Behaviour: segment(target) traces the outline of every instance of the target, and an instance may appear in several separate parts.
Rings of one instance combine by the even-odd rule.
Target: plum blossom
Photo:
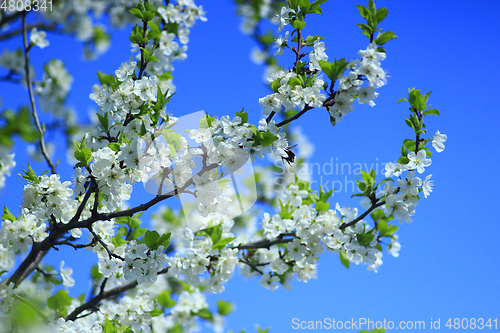
[[[427,158],[426,152],[425,150],[421,150],[416,154],[413,152],[409,152],[408,155],[410,162],[407,166],[411,169],[415,169],[415,167],[420,174],[424,172],[426,167],[430,166],[432,161],[430,161],[432,160]]]
[[[437,130],[432,140],[432,145],[436,150],[437,152],[441,152],[444,150],[445,146],[443,143],[444,142],[447,140],[447,135],[445,134],[441,134],[439,130]]]

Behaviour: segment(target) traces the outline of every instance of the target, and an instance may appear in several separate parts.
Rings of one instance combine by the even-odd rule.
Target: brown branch
[[[279,235],[277,239],[271,241],[267,240],[262,240],[255,242],[254,242],[233,247],[239,250],[250,249],[256,249],[265,248],[270,249],[271,246],[278,244],[283,244],[287,243],[292,242],[294,238],[295,238],[295,233],[291,233],[283,234]],[[287,236],[294,236],[293,238],[283,238]]]
[[[94,297],[87,302],[78,307],[65,318],[66,321],[74,321],[81,312],[88,310],[96,309],[98,304],[103,300],[109,298],[120,295],[122,293],[128,290],[135,288],[138,284],[137,279],[129,283],[112,289],[106,292],[101,291],[98,295]]]
[[[307,105],[306,105],[303,110],[302,110],[293,116],[289,118],[284,120],[276,125],[277,127],[281,127],[297,119],[310,110],[314,108]]]
[[[372,206],[364,213],[352,221],[347,223],[342,224],[339,228],[340,229],[344,229],[353,225],[360,221],[376,208],[377,208],[385,204],[385,202],[380,202],[376,204],[372,204]]]
[[[129,283],[112,289],[108,291],[104,292],[102,287],[99,294],[77,308],[65,318],[66,321],[70,320],[73,321],[77,319],[78,315],[84,311],[96,309],[98,304],[105,299],[114,297],[119,295],[128,290],[135,288],[138,284],[137,279]],[[167,267],[157,273],[157,275],[161,275],[168,272],[169,267]]]
[[[154,205],[162,201],[179,194],[186,188],[194,183],[193,178],[186,182],[182,188],[173,190],[163,195],[157,196],[148,202],[127,210],[108,213],[94,213],[87,219],[83,221],[73,221],[66,224],[62,224],[41,242],[35,242],[29,254],[24,260],[13,275],[9,279],[9,283],[14,282],[16,287],[36,268],[43,258],[56,242],[65,234],[71,230],[77,228],[87,228],[91,227],[93,223],[100,220],[104,221],[119,217],[132,216],[139,212],[145,211]],[[200,175],[207,171],[215,168],[219,165],[215,163],[202,170],[197,174]]]

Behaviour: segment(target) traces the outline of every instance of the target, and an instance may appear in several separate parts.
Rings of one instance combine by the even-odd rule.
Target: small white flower
[[[275,45],[278,50],[273,54],[275,55],[280,54],[278,55],[282,56],[284,52],[284,47],[287,46],[288,39],[289,35],[289,31],[287,31],[284,38],[280,34],[278,37],[275,42]]]
[[[432,177],[432,173],[431,175],[428,175],[422,183],[422,188],[424,195],[425,198],[430,195],[430,192],[432,192],[432,187],[434,186],[433,182],[434,181],[429,179]]]
[[[439,130],[437,130],[432,140],[432,145],[436,150],[437,152],[441,152],[444,150],[445,146],[443,143],[444,142],[447,140],[447,135],[445,134],[441,134]]]
[[[415,169],[415,167],[420,174],[424,172],[425,171],[424,167],[427,167],[431,165],[431,159],[428,159],[425,150],[421,150],[416,154],[413,152],[409,152],[408,155],[410,162],[408,165],[410,169]]]
[[[279,286],[275,283],[279,282],[279,277],[275,275],[271,277],[270,274],[271,273],[268,273],[264,274],[260,282],[259,283],[264,287],[272,291],[276,290],[278,287]],[[273,283],[274,281],[274,285]]]
[[[70,268],[63,268],[64,264],[64,261],[61,261],[60,268],[60,275],[62,279],[64,286],[68,288],[71,287],[73,287],[75,285],[75,281],[71,276],[73,272],[74,271]]]
[[[397,241],[399,236],[398,235],[394,235],[388,248],[388,252],[394,257],[398,257],[399,255],[399,251],[401,248],[401,244]]]
[[[30,38],[30,42],[39,47],[42,49],[48,46],[49,45],[49,41],[46,40],[46,32],[44,31],[38,31],[37,28],[33,28],[31,32]]]

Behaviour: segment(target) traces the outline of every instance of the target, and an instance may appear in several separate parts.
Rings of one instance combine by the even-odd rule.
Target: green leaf
[[[153,21],[150,20],[150,22],[148,22],[148,25],[152,31],[157,33],[161,34],[161,30],[157,24]]]
[[[299,1],[300,0],[286,0],[288,3],[290,8],[294,10],[296,12],[298,11]]]
[[[412,121],[409,120],[411,119],[405,119],[406,124],[411,128],[414,130],[416,130],[412,122]]]
[[[217,302],[217,310],[220,315],[226,316],[232,313],[233,309],[234,308],[232,303],[227,301],[219,300]]]
[[[160,237],[157,242],[157,246],[163,245],[165,250],[166,249],[168,248],[170,244],[171,232],[169,231],[170,232],[163,233]]]
[[[374,1],[375,0],[369,0],[368,5],[368,10],[372,15],[376,16],[377,13],[376,8]]]
[[[221,238],[222,236],[222,225],[219,224],[219,225],[214,226],[206,229],[206,231],[209,235],[211,239],[213,244],[217,244]]]
[[[220,239],[217,243],[213,244],[212,249],[217,249],[222,250],[224,247],[235,239],[237,238],[235,237],[228,237],[226,238]]]
[[[108,114],[107,112],[103,115],[102,115],[98,113],[97,112],[97,116],[101,125],[104,130],[104,131],[108,132],[109,130],[109,123]]]
[[[24,175],[19,174],[22,178],[30,182],[37,183],[41,182],[40,181],[36,174],[31,167],[29,163],[28,166],[28,171],[23,170],[23,172],[26,174]]]
[[[300,21],[302,20],[294,19],[296,20],[292,20],[291,25],[298,30],[302,30],[305,26],[306,25],[305,21]]]
[[[248,121],[248,114],[242,110],[241,112],[237,112],[236,115],[237,116],[239,116],[242,120],[242,124],[247,123]]]
[[[274,80],[271,85],[271,89],[276,93],[278,92],[278,90],[281,86],[281,81],[278,77],[278,79]]]
[[[174,306],[177,302],[171,299],[171,290],[167,290],[163,291],[158,295],[157,300],[163,308],[170,308]]]
[[[320,197],[320,201],[327,202],[330,197],[334,191],[335,190],[331,190],[327,192],[322,194]]]
[[[8,220],[12,221],[12,222],[16,220],[15,216],[11,213],[6,205],[4,207],[4,213],[2,217],[3,220]]]
[[[207,112],[200,120],[200,127],[203,128],[208,128],[210,127],[212,122],[215,120],[215,116],[210,117]]]
[[[405,156],[401,156],[397,161],[398,163],[403,164],[407,164],[411,161]]]
[[[273,134],[269,132],[259,132],[259,141],[262,146],[269,146],[273,144],[278,138]]]
[[[302,86],[302,82],[299,77],[292,77],[294,78],[290,78],[288,82],[288,86],[289,84],[292,88],[298,85],[301,86]]]
[[[364,180],[368,187],[374,187],[375,181],[370,174],[367,173],[363,170],[361,170],[361,175],[363,179]]]
[[[345,251],[341,251],[340,254],[340,259],[342,264],[347,268],[349,268],[349,261],[347,257],[347,255]]]
[[[203,319],[211,321],[212,319],[213,321],[213,314],[206,308],[204,309],[202,309],[197,312],[196,315]]]
[[[116,82],[114,76],[109,74],[107,75],[101,72],[97,71],[97,75],[101,85],[105,85],[112,86],[112,84]]]
[[[313,13],[322,14],[321,8],[320,6],[328,1],[326,0],[315,0],[310,6],[308,13]]]
[[[152,317],[156,317],[161,315],[164,314],[164,310],[156,308],[153,310],[146,313],[150,313]]]
[[[136,17],[142,20],[143,19],[143,15],[141,11],[137,8],[133,8],[128,11]]]
[[[91,279],[96,280],[98,280],[102,278],[103,276],[103,274],[99,272],[99,269],[97,265],[93,265],[90,271]]]
[[[368,188],[366,184],[366,183],[356,180],[356,183],[358,187],[362,192],[366,192]]]
[[[383,45],[390,40],[397,38],[397,37],[394,32],[390,31],[388,31],[378,35],[375,41],[376,44],[379,45]]]
[[[72,299],[64,289],[61,289],[55,294],[47,299],[47,304],[49,308],[54,310],[58,312],[58,314],[64,317],[67,313],[67,307],[72,304]]]
[[[356,8],[360,11],[360,15],[365,19],[367,19],[367,18],[369,14],[369,12],[367,8],[361,5],[357,5]]]
[[[85,165],[89,165],[87,164],[92,161],[92,154],[91,150],[87,147],[83,147],[82,149],[78,150],[76,150],[74,154],[75,158],[83,164]]]
[[[100,324],[103,328],[103,332],[106,333],[115,333],[116,331],[115,326],[109,318],[106,318],[104,324]]]
[[[440,113],[437,109],[430,109],[426,111],[425,110],[424,115],[438,115],[439,117]]]
[[[154,230],[152,231],[148,230],[145,234],[143,239],[143,243],[147,245],[149,249],[155,250],[159,247],[158,243],[157,243],[160,237],[160,236],[158,232]]]
[[[423,96],[425,104],[426,103],[427,103],[429,95],[433,92],[431,91],[430,91]]]
[[[399,228],[398,226],[394,225],[388,225],[386,230],[384,232],[383,236],[392,236]]]
[[[304,41],[304,42],[306,45],[307,46],[312,46],[317,39],[324,39],[324,37],[316,35],[312,36],[309,35]]]
[[[414,140],[406,139],[404,141],[404,145],[407,149],[409,151],[415,151],[416,148],[416,144]]]
[[[143,228],[135,228],[131,234],[130,238],[132,239],[136,239],[140,237],[145,234],[148,230],[149,229]]]
[[[151,21],[153,20],[155,15],[154,14],[153,12],[147,11],[143,14],[143,21]]]
[[[369,243],[374,239],[374,235],[373,234],[365,233],[363,234],[359,234],[357,235],[357,239],[360,244],[364,246],[368,246],[368,242]]]
[[[323,211],[328,211],[329,207],[329,203],[321,202],[323,201],[318,201],[316,204],[315,208],[318,212]]]
[[[302,13],[306,14],[308,13],[311,6],[311,4],[309,0],[299,0],[299,5]]]
[[[357,26],[361,28],[365,33],[366,36],[369,37],[370,37],[373,32],[373,29],[369,26],[365,24],[359,23],[361,24],[357,24]]]
[[[387,15],[389,11],[388,11],[386,7],[383,7],[376,10],[376,15],[377,23],[379,23],[383,21]]]
[[[112,142],[107,145],[107,146],[111,149],[116,152],[119,152],[120,150],[120,146],[119,144],[115,142]]]
[[[343,59],[336,60],[332,63],[327,61],[321,60],[319,62],[321,68],[327,75],[332,81],[332,85],[336,81],[341,74],[346,70],[348,63],[349,62],[346,62],[345,58],[341,58]]]
[[[410,104],[414,107],[419,111],[423,111],[425,108],[425,101],[423,96],[421,95],[420,90],[415,89],[411,89],[409,93],[409,98]]]

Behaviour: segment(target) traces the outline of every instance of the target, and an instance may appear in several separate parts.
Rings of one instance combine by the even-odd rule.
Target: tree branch
[[[314,108],[307,105],[306,105],[303,110],[302,110],[293,116],[289,118],[284,120],[276,125],[277,127],[281,127],[297,119],[310,110]]]
[[[347,223],[342,224],[339,228],[340,229],[344,229],[351,226],[355,224],[361,220],[365,217],[376,208],[377,208],[385,204],[385,202],[380,202],[376,204],[372,204],[372,206],[364,213],[352,221]]]
[[[54,22],[50,24],[45,24],[41,22],[37,23],[33,23],[26,26],[26,30],[30,30],[34,28],[47,31],[49,30],[53,30],[57,24]],[[21,28],[9,32],[4,34],[0,34],[0,40],[5,40],[16,36],[23,32],[23,28]]]
[[[103,300],[109,298],[115,297],[128,290],[135,288],[138,284],[137,279],[129,283],[112,289],[108,291],[104,292],[102,287],[99,294],[77,308],[64,319],[67,321],[69,320],[74,321],[80,313],[87,310],[96,309],[98,304]],[[169,267],[164,268],[164,269],[157,273],[157,275],[161,275],[168,272]]]
[[[277,239],[271,241],[267,240],[263,240],[246,244],[240,245],[242,244],[232,248],[235,248],[239,250],[250,249],[256,249],[265,248],[270,249],[271,246],[277,244],[283,244],[287,243],[292,242],[295,237],[295,232],[279,235]],[[293,238],[285,238],[283,237],[288,237],[286,236],[293,236]]]

